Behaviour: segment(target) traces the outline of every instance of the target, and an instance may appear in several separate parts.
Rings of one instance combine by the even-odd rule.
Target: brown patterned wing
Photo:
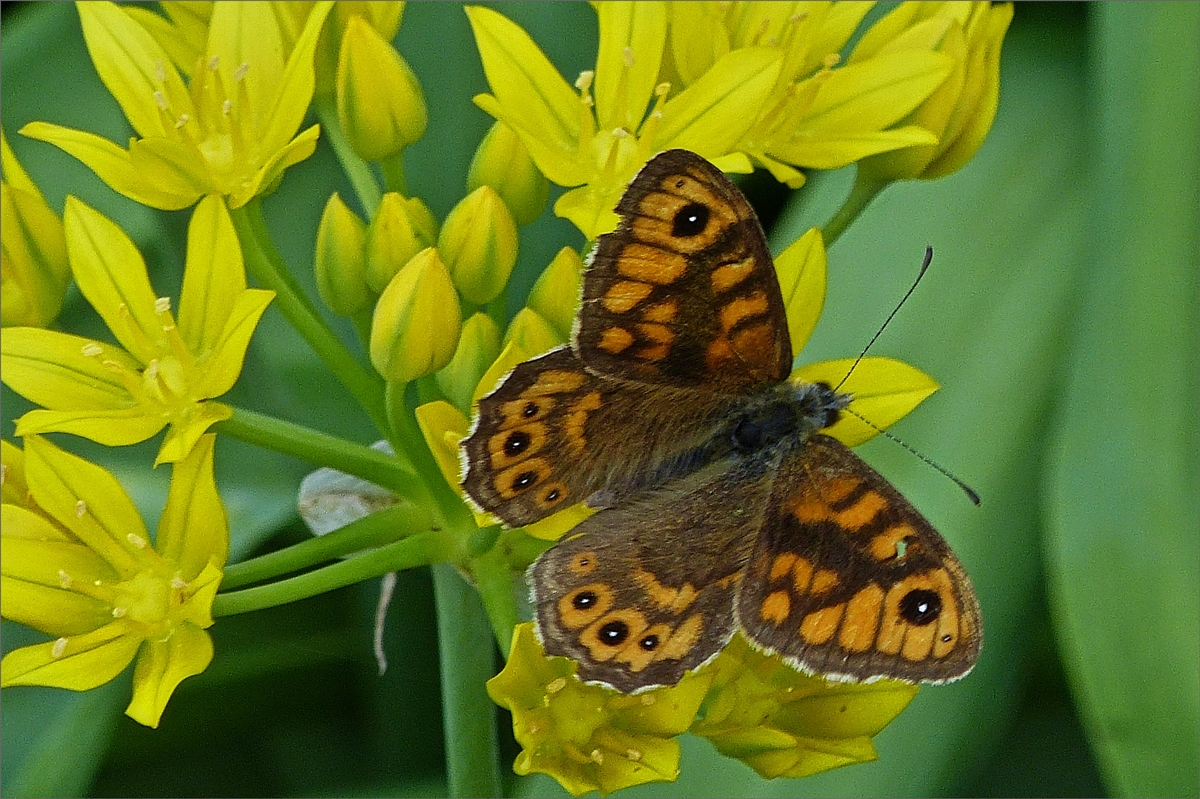
[[[748,637],[760,647],[779,654],[803,671],[856,681],[886,678],[936,683],[959,679],[971,670],[981,649],[982,633],[978,601],[962,565],[941,536],[887,481],[838,441],[815,434],[802,449],[785,455],[737,603],[738,620]]]
[[[785,379],[792,360],[785,308],[774,267],[758,218],[741,192],[713,165],[691,152],[671,149],[655,157],[636,176],[616,207],[621,222],[615,231],[600,237],[584,278],[582,306],[575,338],[578,355],[591,370],[614,377],[738,394]]]
[[[736,628],[733,611],[735,593],[752,546],[770,484],[767,473],[747,477],[726,460],[588,518],[531,566],[528,575],[539,635],[548,654],[567,656],[579,664],[578,676],[584,681],[601,683],[626,693],[678,682],[685,673],[706,663],[726,645]]]
[[[481,508],[494,513],[511,526],[524,526],[589,498],[593,506],[611,504],[632,493],[659,484],[716,459],[712,449],[714,431],[724,417],[726,397],[609,379],[589,372],[567,346],[517,366],[492,393],[480,400],[474,427],[462,444],[466,468],[463,483],[465,491]]]

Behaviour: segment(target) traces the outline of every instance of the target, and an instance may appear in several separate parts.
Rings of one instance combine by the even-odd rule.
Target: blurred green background
[[[872,351],[915,363],[944,387],[892,431],[969,482],[984,498],[975,509],[951,483],[891,442],[875,440],[859,450],[923,510],[957,549],[980,593],[986,624],[985,650],[974,674],[953,686],[926,688],[876,741],[880,760],[807,779],[769,782],[686,735],[680,781],[630,790],[621,796],[981,795],[986,796],[1192,795],[1200,794],[1200,512],[1198,454],[1200,287],[1198,167],[1200,4],[1020,4],[1003,50],[1000,115],[976,160],[947,180],[890,187],[831,250],[827,310],[802,361],[856,355],[906,289],[928,243],[937,251],[931,272]],[[2,778],[4,795],[372,795],[419,796],[445,793],[436,636],[429,571],[402,573],[386,627],[390,670],[379,679],[369,645],[377,584],[365,584],[275,610],[222,619],[212,630],[218,655],[209,671],[182,684],[156,731],[123,717],[129,679],[85,694],[21,687],[3,692]],[[144,251],[160,294],[178,291],[187,213],[155,213],[117,196],[65,153],[15,134],[37,118],[125,140],[131,131],[91,67],[71,4],[3,4],[2,123],[20,160],[57,210],[69,192],[117,219]],[[487,88],[460,4],[410,4],[396,44],[420,77],[429,106],[431,134],[407,153],[408,186],[441,218],[464,192],[467,164],[490,120],[469,99]],[[368,421],[273,310],[259,330],[232,402],[365,442],[374,439]],[[235,557],[293,543],[307,535],[294,514],[295,488],[309,467],[221,439],[217,479],[231,510]],[[325,145],[289,173],[265,209],[288,263],[307,269],[321,209],[334,188],[351,195]],[[818,176],[794,195],[757,175],[744,184],[769,227],[775,251],[833,212],[853,176],[846,171]],[[593,65],[596,16],[585,4],[498,4],[498,9],[523,25],[569,78]],[[111,465],[153,522],[169,473],[148,471],[152,447],[108,451],[70,438],[68,448]],[[573,227],[547,213],[522,235],[513,307],[558,247],[582,243]],[[510,794],[564,796],[556,782],[512,777],[510,719],[497,709]],[[61,321],[72,330],[104,335],[87,305],[73,292]],[[29,406],[5,390],[2,433]],[[32,640],[28,631],[4,622],[4,651]]]

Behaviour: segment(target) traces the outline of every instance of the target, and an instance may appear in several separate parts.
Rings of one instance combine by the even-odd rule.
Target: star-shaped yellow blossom
[[[680,750],[675,738],[689,727],[708,688],[711,677],[705,672],[687,675],[675,686],[629,696],[607,688],[583,683],[574,676],[578,665],[564,657],[548,657],[534,634],[532,622],[515,627],[508,665],[486,684],[493,701],[513,712],[515,738],[524,747],[513,766],[517,774],[544,773],[553,777],[575,796],[595,790],[604,794],[642,783],[673,780],[678,776]]]
[[[286,168],[307,158],[314,151],[319,128],[315,125],[296,135],[312,100],[314,88],[313,54],[330,3],[316,3],[295,43],[290,43],[269,3],[216,3],[208,21],[203,60],[193,71],[187,85],[163,45],[133,16],[109,1],[78,3],[85,41],[98,74],[121,107],[137,135],[126,150],[100,136],[44,122],[29,123],[21,133],[51,143],[81,160],[114,190],[138,202],[167,211],[188,207],[207,194],[225,195],[233,209],[274,188]],[[170,51],[177,57],[188,49],[180,39]]]
[[[840,766],[876,760],[872,739],[903,710],[919,690],[915,684],[882,680],[871,683],[834,682],[800,673],[776,658],[755,651],[743,636],[737,635],[711,666],[712,686],[704,700],[701,717],[689,728],[693,733],[709,740],[721,753],[742,760],[765,778],[807,776]]]
[[[156,296],[150,284],[145,263],[133,243],[114,223],[73,197],[68,197],[64,215],[68,251],[74,277],[81,291],[107,324],[121,347],[69,334],[33,328],[7,328],[0,344],[3,381],[12,389],[43,407],[23,415],[17,422],[17,435],[47,432],[69,432],[113,447],[142,441],[171,426],[156,459],[158,463],[183,460],[209,426],[232,415],[228,406],[206,400],[227,393],[239,376],[249,339],[275,292],[246,288],[241,249],[222,199],[211,195],[196,207],[189,228],[187,257],[177,323],[169,299]]]
[[[492,93],[476,96],[476,104],[514,130],[538,168],[553,182],[572,188],[556,201],[555,212],[573,221],[590,239],[616,226],[615,203],[638,168],[657,152],[676,147],[692,150],[729,171],[750,172],[757,162],[794,188],[805,179],[796,167],[836,168],[880,152],[936,143],[936,136],[921,127],[897,124],[947,79],[953,59],[928,47],[885,53],[852,65],[840,66],[840,53],[867,11],[865,4],[819,4],[800,12],[790,4],[733,3],[716,6],[598,3],[599,47],[595,71],[584,72],[572,89],[523,29],[490,8],[470,7],[467,11]]]
[[[133,697],[125,713],[144,725],[157,726],[167,702],[181,680],[204,671],[213,656],[212,642],[205,629],[212,625],[211,607],[228,553],[228,529],[225,511],[212,478],[213,435],[203,436],[189,456],[174,465],[168,498],[153,542],[131,499],[108,471],[59,449],[39,436],[26,437],[24,454],[6,442],[3,450],[4,498],[2,513],[0,615],[48,634],[52,640],[14,650],[0,664],[2,686],[41,685],[85,691],[110,681],[136,658]]]

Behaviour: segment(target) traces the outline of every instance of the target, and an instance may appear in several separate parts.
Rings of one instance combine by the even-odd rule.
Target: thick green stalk
[[[273,417],[233,406],[234,415],[229,419],[218,423],[212,428],[216,432],[320,466],[328,466],[388,489],[414,502],[427,500],[429,492],[410,464],[404,460],[403,454],[390,455],[359,444]]]
[[[387,430],[383,406],[383,380],[364,366],[349,352],[321,317],[314,304],[303,292],[276,249],[262,215],[261,200],[256,198],[240,208],[231,210],[231,216],[241,244],[247,268],[261,285],[276,292],[274,303],[334,374],[356,398],[380,430]]]
[[[486,692],[485,683],[495,674],[495,652],[491,628],[478,595],[449,564],[440,563],[432,567],[438,620],[445,744],[449,793],[450,797],[497,797],[501,795],[499,751],[496,723],[496,709]]]
[[[831,220],[821,229],[826,249],[830,247],[865,209],[870,203],[890,182],[867,177],[859,170],[850,194]]]
[[[441,562],[453,557],[456,549],[451,537],[441,531],[418,534],[377,549],[295,577],[243,590],[218,594],[213,603],[212,610],[214,617],[226,616],[290,603],[395,571]]]
[[[403,503],[376,512],[323,536],[317,536],[294,545],[226,567],[220,589],[226,591],[308,568],[344,556],[392,543],[396,540],[432,530],[435,524],[432,514],[424,506]]]
[[[333,97],[329,96],[315,100],[314,107],[324,133],[368,218],[373,218],[381,200],[381,191],[369,164],[362,159],[354,152],[345,136],[339,120]]]

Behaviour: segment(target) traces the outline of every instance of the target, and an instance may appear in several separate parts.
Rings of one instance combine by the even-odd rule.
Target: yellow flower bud
[[[358,155],[367,161],[378,161],[398,153],[424,135],[428,119],[424,97],[415,75],[403,58],[370,24],[357,15],[348,21],[339,56],[336,98],[339,121],[351,146]]]
[[[456,350],[461,328],[461,313],[458,299],[448,272],[436,249],[428,248],[415,255],[389,282],[375,306],[370,339],[370,355],[372,363],[380,374],[391,382],[407,382],[432,373],[449,363]]]
[[[366,223],[347,206],[335,191],[327,204],[318,228],[315,257],[315,266],[317,289],[324,303],[338,314],[350,316],[365,308],[372,299],[372,293],[367,286],[365,259]]]
[[[45,327],[58,315],[70,277],[63,226],[61,220],[39,196],[4,183],[0,187],[0,211],[3,221],[0,231],[2,242],[2,264],[0,268],[0,324]]]
[[[526,306],[535,311],[555,329],[565,341],[570,338],[580,299],[580,284],[583,265],[579,255],[574,249],[563,247],[539,277],[530,292]]]
[[[437,247],[445,259],[456,286],[467,301],[482,305],[497,297],[504,288],[516,262],[518,245],[516,225],[507,206],[494,189],[485,185],[472,192],[455,206],[444,221]]]
[[[433,245],[438,237],[436,221],[426,205],[418,198],[405,198],[394,192],[384,194],[376,215],[367,229],[366,250],[366,282],[374,292],[382,292],[397,272],[420,251]]]
[[[531,358],[542,354],[564,343],[568,337],[564,337],[537,312],[529,308],[525,308],[518,312],[510,324],[504,337],[503,344],[515,343]]]
[[[0,129],[0,160],[4,177],[0,184],[0,249],[2,253],[0,267],[0,325],[46,327],[61,310],[63,298],[71,276],[62,221],[47,204],[39,190],[21,166]]]
[[[449,401],[460,410],[469,413],[475,389],[483,375],[499,355],[501,343],[501,330],[490,316],[481,312],[475,314],[464,323],[456,352],[448,365],[436,374],[437,384]]]
[[[955,65],[951,74],[905,121],[933,132],[939,139],[937,144],[899,149],[864,159],[859,166],[864,176],[877,181],[939,178],[957,171],[972,158],[985,139],[995,117],[999,94],[999,63],[1002,41],[1013,16],[1013,5],[981,2],[940,4],[904,3],[877,23],[881,35],[865,36],[850,59],[907,49],[933,49],[951,56]]]
[[[316,87],[315,94],[319,97],[328,97],[334,93],[340,51],[345,31],[351,19],[357,17],[363,19],[375,29],[385,41],[393,41],[401,24],[405,4],[401,2],[385,2],[354,0],[339,0],[333,7],[319,39],[314,60],[316,75]],[[297,20],[296,27],[301,28],[308,12],[302,4],[283,4],[276,7],[277,12],[291,13]]]
[[[535,165],[515,132],[504,121],[497,121],[485,136],[475,154],[468,173],[468,190],[472,191],[486,184],[497,191],[512,213],[518,226],[530,224],[542,213],[548,197],[548,181]]]

